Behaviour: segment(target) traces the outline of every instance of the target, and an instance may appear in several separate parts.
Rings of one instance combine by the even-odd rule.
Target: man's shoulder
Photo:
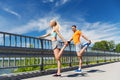
[[[81,30],[77,30],[77,32],[81,33]]]

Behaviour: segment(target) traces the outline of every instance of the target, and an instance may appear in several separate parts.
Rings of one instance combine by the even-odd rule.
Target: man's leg
[[[82,64],[82,56],[78,56],[79,66],[78,70],[81,70]]]
[[[82,64],[82,56],[84,53],[87,47],[83,47],[78,53],[77,51],[77,54],[79,62],[79,67],[77,71],[80,72],[81,72]]]

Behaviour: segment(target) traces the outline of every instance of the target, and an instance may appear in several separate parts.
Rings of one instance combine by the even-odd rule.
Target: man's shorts
[[[61,47],[60,43],[57,41],[52,41],[52,48],[53,50],[57,48],[60,49]]]
[[[75,45],[76,49],[76,52],[79,52],[81,49],[81,44],[79,43]]]

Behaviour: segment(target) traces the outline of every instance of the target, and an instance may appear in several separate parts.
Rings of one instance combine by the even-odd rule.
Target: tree
[[[116,45],[116,47],[115,51],[119,53],[120,53],[120,43]]]
[[[115,42],[114,41],[110,41],[108,42],[109,50],[112,51],[115,49]]]
[[[101,42],[96,42],[92,48],[93,50],[100,49],[101,44],[99,43]]]
[[[102,40],[104,41],[97,42],[95,43],[92,49],[94,50],[98,49],[103,51],[107,50],[108,51],[113,51],[115,47],[115,45],[114,41],[108,41]]]

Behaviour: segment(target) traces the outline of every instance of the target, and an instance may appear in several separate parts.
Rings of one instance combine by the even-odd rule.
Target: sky
[[[60,25],[60,31],[63,36],[66,40],[69,40],[71,37],[73,33],[71,29],[72,24],[73,25],[75,25],[78,27],[76,28],[80,30],[94,43],[98,41],[105,40],[109,41],[114,39],[115,43],[120,43],[120,36],[119,38],[120,32],[120,1],[118,0],[0,0],[0,31],[5,32],[20,34],[24,35],[31,36],[35,37],[40,36],[47,33],[51,30],[49,25],[49,21],[53,19],[58,21]]]

